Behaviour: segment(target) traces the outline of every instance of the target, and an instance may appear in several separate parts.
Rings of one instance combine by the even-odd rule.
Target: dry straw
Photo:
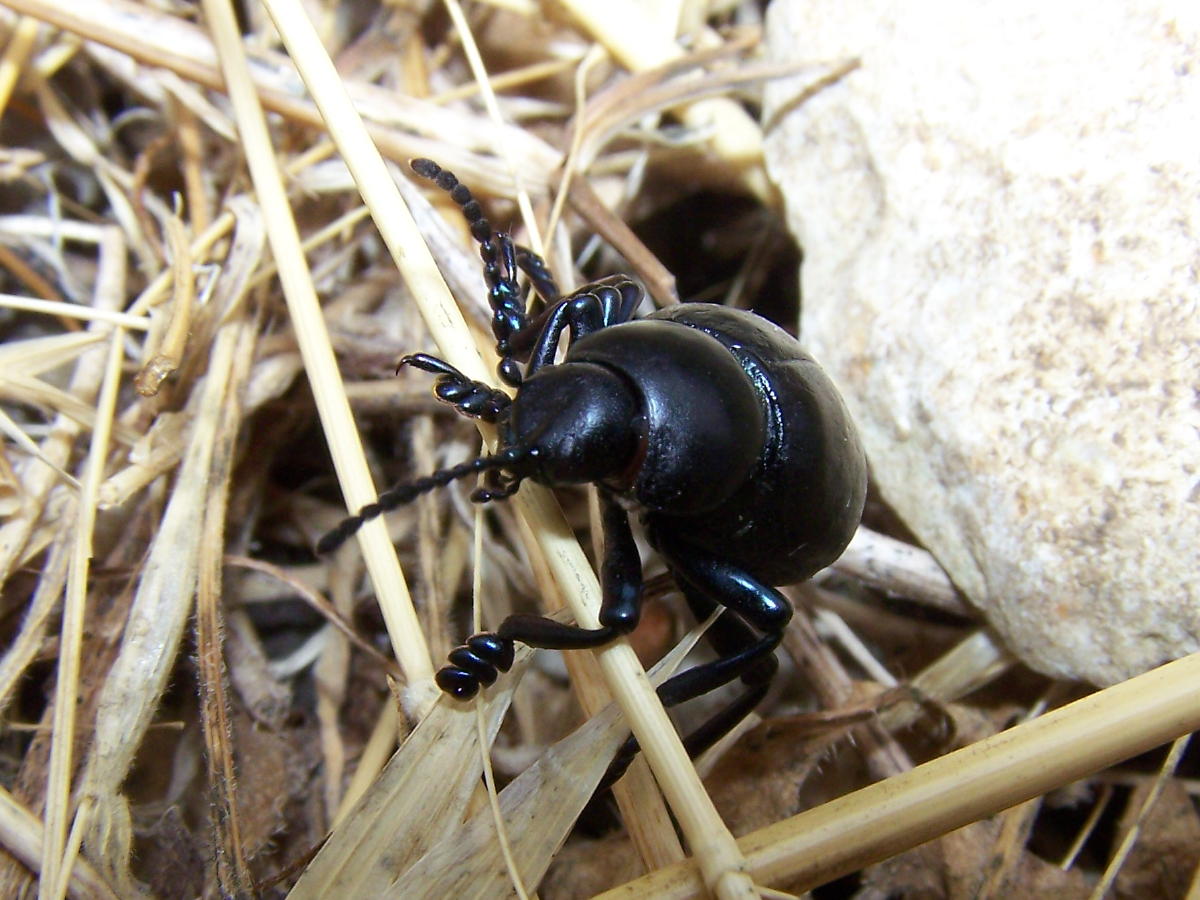
[[[788,693],[700,763],[718,799],[747,782],[756,750],[781,728],[804,734],[772,759],[760,793],[815,804],[818,762],[861,759],[866,776],[838,784],[839,799],[761,822],[745,800],[716,809],[629,642],[566,659],[584,724],[568,730],[565,693],[526,653],[474,709],[438,699],[431,671],[459,630],[449,608],[473,566],[485,624],[532,595],[595,627],[600,589],[576,534],[588,505],[569,496],[567,518],[548,492],[528,483],[485,527],[452,490],[363,528],[358,544],[318,562],[302,554],[345,510],[322,492],[305,435],[316,418],[348,508],[375,497],[374,471],[407,448],[415,470],[434,469],[477,452],[429,397],[427,381],[368,381],[426,342],[470,377],[488,381],[493,364],[479,260],[447,198],[408,181],[406,160],[429,155],[477,191],[500,226],[524,220],[525,242],[542,247],[567,288],[576,281],[570,244],[616,247],[659,304],[677,301],[674,278],[622,219],[667,207],[695,181],[770,208],[758,127],[745,102],[759,81],[789,71],[762,61],[756,6],[519,0],[412,10],[381,4],[371,27],[348,36],[340,4],[263,0],[239,23],[228,0],[188,7],[124,1],[1,0],[0,109],[14,139],[0,156],[1,186],[16,198],[0,216],[1,324],[0,572],[6,645],[0,658],[0,749],[11,777],[0,796],[0,896],[35,889],[40,897],[248,895],[283,883],[294,897],[502,896],[537,889],[556,858],[590,846],[567,836],[630,727],[645,753],[614,791],[643,875],[614,888],[617,853],[588,887],[611,896],[781,896],[829,881],[1188,733],[1200,723],[1196,658],[1188,658],[1004,730],[991,720],[979,740],[941,757],[929,745],[939,719],[977,722],[990,712],[971,692],[1017,690],[1026,678],[977,625],[932,556],[904,541],[863,529],[837,568],[803,589],[783,650],[801,668],[815,712]],[[1022,863],[1037,804],[1006,814],[979,890],[1000,892]],[[1118,884],[1186,745],[1178,741],[1095,886]],[[315,618],[294,647],[268,647],[269,607],[282,598]],[[852,75],[857,59],[814,65],[798,103]],[[480,774],[487,746],[505,784],[492,804],[481,795]],[[908,598],[935,620],[899,614],[879,601],[884,594]],[[359,432],[389,414],[387,450]],[[739,218],[714,243],[727,246],[756,227]],[[1002,714],[1028,717],[1031,706],[1014,693]],[[657,679],[683,660],[687,641],[668,653]],[[553,872],[543,889],[583,891]],[[114,112],[94,83],[129,103]],[[737,276],[717,291],[737,296],[746,281]]]
[[[486,372],[461,318],[380,157],[375,154],[366,134],[301,7],[283,0],[271,0],[267,6],[317,103],[396,262],[420,305],[426,322],[444,357],[471,378],[484,379]],[[723,897],[753,894],[729,831],[723,825],[630,647],[622,641],[598,654],[601,667],[692,846],[710,885]],[[598,627],[599,588],[584,556],[547,494],[530,485],[517,501],[577,619],[584,627]],[[350,508],[358,508],[370,499],[346,490]]]

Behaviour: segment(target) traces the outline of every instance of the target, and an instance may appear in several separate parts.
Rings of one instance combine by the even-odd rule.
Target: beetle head
[[[485,455],[390,488],[321,538],[317,545],[318,553],[329,553],[356,532],[365,522],[454,480],[484,474],[483,485],[472,494],[473,501],[484,502],[510,496],[527,476],[548,486],[604,481],[619,489],[636,463],[642,446],[639,409],[633,393],[621,377],[601,365],[590,363],[567,363],[544,367],[521,385],[509,411],[503,444],[493,455]]]
[[[514,400],[508,422],[506,447],[526,450],[522,462],[510,468],[515,474],[552,486],[618,480],[633,464],[640,444],[640,410],[634,394],[622,376],[599,364],[569,361],[559,365],[544,367],[522,384]]]

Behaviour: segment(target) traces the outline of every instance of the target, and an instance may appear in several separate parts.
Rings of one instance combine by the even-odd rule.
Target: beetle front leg
[[[564,298],[529,323],[522,333],[513,337],[512,346],[518,354],[532,341],[526,373],[527,378],[545,365],[552,365],[560,341],[564,332],[569,331],[572,342],[595,331],[627,321],[631,318],[644,293],[639,284],[622,275],[615,275],[586,285]]]
[[[472,380],[445,361],[424,353],[406,355],[400,360],[399,367],[410,366],[441,376],[436,381],[434,391],[438,399],[453,406],[462,415],[494,423],[506,417],[512,399],[504,392],[481,382]]]
[[[514,387],[519,387],[523,379],[520,365],[514,357],[513,338],[527,328],[528,320],[524,299],[515,278],[517,259],[516,249],[509,235],[497,232],[494,239],[481,242],[481,254],[484,264],[484,276],[489,289],[489,304],[493,311],[491,326],[496,343],[496,351],[500,359],[497,371],[503,381]]]
[[[556,282],[542,257],[524,246],[516,245],[515,263],[525,275],[529,278],[534,290],[545,306],[559,301],[561,295]]]
[[[588,629],[536,615],[514,614],[505,619],[494,633],[485,632],[474,636],[450,654],[449,665],[437,671],[436,682],[443,690],[460,699],[468,699],[476,694],[479,688],[495,682],[497,670],[506,671],[511,662],[513,644],[518,641],[533,647],[548,649],[589,649],[603,646],[634,629],[640,617],[643,591],[641,562],[625,510],[607,492],[601,491],[600,498],[605,555],[601,568],[602,605],[599,615],[601,628]]]

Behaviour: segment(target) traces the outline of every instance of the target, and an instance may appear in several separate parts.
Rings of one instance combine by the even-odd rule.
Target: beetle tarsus
[[[471,637],[462,645],[451,652],[448,657],[449,664],[438,671],[435,676],[435,681],[441,689],[458,699],[466,700],[474,697],[482,686],[489,686],[495,682],[500,672],[506,672],[511,668],[514,657],[514,641],[492,633],[481,633]]]
[[[434,679],[442,689],[457,699],[470,700],[480,689],[495,682],[499,672],[508,671],[513,661],[514,645],[518,641],[534,647],[553,649],[587,649],[607,645],[617,637],[618,632],[611,628],[585,629],[540,616],[515,614],[504,620],[496,632],[483,632],[470,637],[465,644],[452,651],[448,657],[449,664],[438,671]]]
[[[545,304],[552,304],[560,298],[560,293],[556,282],[542,257],[527,248],[517,245],[516,250],[516,264],[526,275],[530,280],[531,284],[539,299]]]
[[[512,400],[505,392],[478,381],[469,379],[457,369],[443,360],[423,353],[407,355],[400,360],[399,367],[409,366],[439,375],[435,383],[435,395],[444,402],[452,406],[463,415],[494,423],[502,419],[507,414]]]

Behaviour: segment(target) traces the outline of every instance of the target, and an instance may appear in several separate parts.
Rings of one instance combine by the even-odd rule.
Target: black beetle
[[[687,741],[695,753],[725,733],[761,699],[776,668],[774,653],[793,608],[774,586],[804,580],[839,557],[860,521],[866,486],[865,457],[846,407],[828,377],[789,334],[752,313],[705,303],[683,303],[633,320],[643,289],[624,275],[611,276],[562,297],[540,257],[494,232],[468,189],[430,160],[415,160],[411,168],[449,193],[461,208],[482,251],[502,380],[516,388],[515,396],[467,378],[446,362],[425,354],[408,355],[401,362],[437,374],[436,395],[463,414],[498,424],[501,438],[497,452],[391,489],[321,539],[317,550],[327,553],[355,532],[364,521],[460,477],[486,472],[472,499],[480,503],[512,495],[525,477],[549,486],[592,483],[599,491],[604,541],[600,629],[586,629],[531,615],[510,615],[495,632],[476,635],[452,652],[436,683],[457,698],[469,698],[511,666],[514,641],[548,649],[600,647],[636,627],[642,600],[642,569],[627,515],[634,510],[698,619],[726,607],[707,634],[719,658],[669,679],[658,691],[665,704],[674,705],[740,677],[749,689]],[[526,274],[547,307],[535,317],[528,316],[516,282],[518,269]],[[571,336],[563,362],[553,362],[564,330]]]

